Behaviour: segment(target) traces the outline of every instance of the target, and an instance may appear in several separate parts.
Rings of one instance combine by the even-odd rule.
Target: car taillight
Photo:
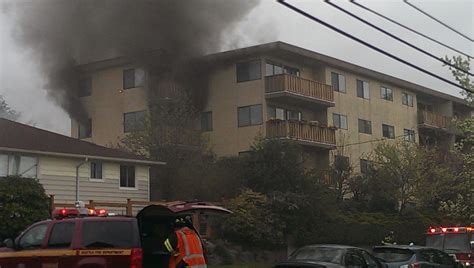
[[[455,253],[457,254],[453,254],[455,255],[455,259],[458,260],[462,261],[463,260],[470,260],[471,258],[470,254],[471,255],[472,254],[466,253]]]
[[[421,264],[417,263],[413,263],[412,265],[411,263],[409,267],[412,268],[421,268]]]
[[[132,249],[130,257],[130,268],[142,268],[143,257],[143,253],[141,248],[136,248]]]

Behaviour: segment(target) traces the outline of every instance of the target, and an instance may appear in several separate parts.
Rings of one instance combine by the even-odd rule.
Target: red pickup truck
[[[54,218],[35,223],[29,227],[14,240],[8,239],[3,243],[7,246],[0,249],[0,268],[104,268],[108,267],[121,268],[167,267],[169,255],[163,248],[163,242],[172,231],[172,224],[176,218],[185,217],[196,211],[205,212],[230,213],[227,209],[207,203],[193,202],[176,202],[166,205],[151,205],[141,210],[136,217],[116,216],[108,216],[104,210],[88,210],[87,216],[74,209],[61,209],[54,212]]]

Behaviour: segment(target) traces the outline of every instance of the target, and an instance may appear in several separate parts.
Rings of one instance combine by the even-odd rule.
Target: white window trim
[[[138,184],[137,171],[137,167],[139,166],[133,165],[135,168],[135,187],[125,187],[120,185],[120,164],[119,166],[119,171],[118,182],[119,190],[129,190],[134,191],[139,190]]]

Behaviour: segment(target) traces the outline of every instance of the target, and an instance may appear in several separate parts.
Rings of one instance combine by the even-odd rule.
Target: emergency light
[[[103,217],[104,216],[108,216],[108,214],[107,210],[103,209],[90,209],[84,210],[86,211],[76,208],[63,208],[61,209],[55,209],[52,213],[52,217],[57,219],[70,218],[78,217],[95,216],[99,216]]]
[[[427,233],[429,234],[433,234],[452,233],[460,233],[473,232],[474,230],[474,228],[472,227],[466,227],[456,226],[454,227],[431,227],[429,228]]]

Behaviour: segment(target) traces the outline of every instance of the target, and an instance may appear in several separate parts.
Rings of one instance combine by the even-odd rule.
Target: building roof
[[[156,165],[165,164],[162,162],[152,161],[144,157],[116,149],[109,148],[59,134],[5,119],[0,118],[0,151],[28,153],[34,154],[58,156],[65,157],[98,159],[110,161],[125,162]]]
[[[401,79],[376,71],[338,59],[280,41],[269,43],[212,54],[205,57],[209,61],[229,61],[257,55],[274,55],[295,62],[300,62],[304,64],[312,64],[319,65],[323,64],[363,76],[371,78],[418,93],[429,95],[452,101],[459,104],[465,105],[469,104],[464,99],[429,88]]]

